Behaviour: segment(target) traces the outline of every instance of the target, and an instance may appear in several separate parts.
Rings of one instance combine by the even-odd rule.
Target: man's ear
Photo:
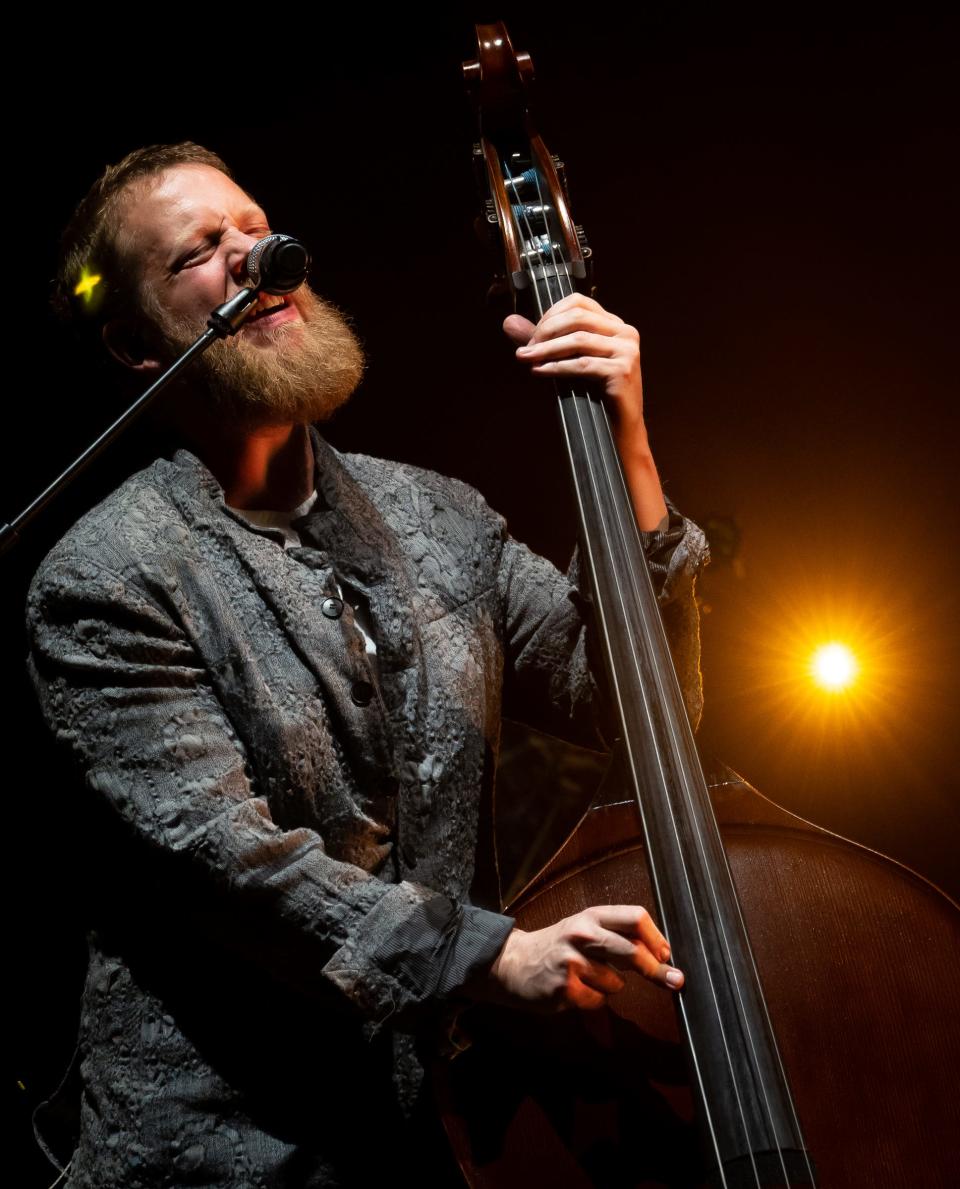
[[[112,319],[103,326],[102,337],[105,347],[112,356],[126,367],[138,371],[158,371],[161,363],[151,352],[142,333],[127,319]]]

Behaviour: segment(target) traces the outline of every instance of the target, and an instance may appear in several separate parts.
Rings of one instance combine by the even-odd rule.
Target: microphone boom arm
[[[105,430],[38,496],[12,521],[0,527],[0,556],[4,555],[20,541],[22,531],[130,425],[140,416],[160,392],[196,358],[205,352],[214,342],[235,334],[249,314],[258,297],[258,288],[244,288],[210,314],[206,329],[147,390],[143,393]]]

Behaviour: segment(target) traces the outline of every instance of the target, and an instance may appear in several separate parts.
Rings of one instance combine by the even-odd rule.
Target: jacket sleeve
[[[35,575],[28,597],[29,672],[48,728],[71,753],[97,808],[110,824],[114,850],[104,861],[124,868],[123,896],[141,899],[152,914],[174,918],[177,912],[213,946],[223,946],[304,994],[353,1005],[375,1029],[391,1017],[416,1016],[419,1007],[440,1001],[496,955],[512,925],[510,918],[465,905],[411,882],[392,884],[327,854],[320,834],[308,828],[280,829],[252,782],[243,749],[196,653],[179,624],[139,585],[89,557],[54,552]],[[167,922],[173,933],[181,925],[173,918]]]
[[[504,715],[586,747],[603,748],[616,731],[603,698],[602,661],[592,639],[580,550],[576,550],[565,577],[549,562],[509,537],[505,543],[499,575],[506,639]],[[700,669],[699,618],[695,597],[695,579],[710,557],[703,530],[686,518],[668,500],[669,520],[665,530],[640,534],[690,719],[695,728],[702,712],[702,690]]]

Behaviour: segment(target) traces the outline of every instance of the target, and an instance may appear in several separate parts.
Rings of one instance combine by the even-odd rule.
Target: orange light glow
[[[838,693],[850,688],[859,675],[859,665],[852,651],[845,644],[835,641],[822,645],[816,649],[811,659],[809,669],[811,677],[823,689],[831,693]]]

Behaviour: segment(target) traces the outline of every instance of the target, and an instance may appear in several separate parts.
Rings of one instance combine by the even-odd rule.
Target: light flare
[[[74,289],[74,295],[83,299],[85,304],[89,304],[93,299],[96,288],[102,281],[102,275],[93,273],[84,267],[81,276]]]
[[[903,743],[906,726],[917,736],[917,725],[940,709],[933,695],[939,678],[934,597],[921,605],[903,574],[879,570],[875,556],[852,546],[842,559],[834,558],[833,573],[825,573],[819,559],[803,556],[787,560],[779,571],[750,575],[751,591],[740,591],[739,617],[735,626],[734,682],[730,682],[721,713],[735,716],[757,762],[783,774],[783,779],[815,800],[822,785],[838,789],[845,781],[868,797],[872,779],[890,780],[894,771],[907,783],[915,778],[915,756]],[[829,684],[822,684],[814,669],[814,657],[827,645],[842,645],[853,659],[855,674],[841,652],[832,650],[821,658]],[[721,695],[710,687],[708,674],[706,714]],[[708,650],[718,625],[706,620],[705,640]]]
[[[859,663],[851,650],[845,643],[833,641],[819,646],[810,659],[809,672],[814,681],[824,690],[831,693],[839,693],[848,689],[854,684],[859,674]]]

